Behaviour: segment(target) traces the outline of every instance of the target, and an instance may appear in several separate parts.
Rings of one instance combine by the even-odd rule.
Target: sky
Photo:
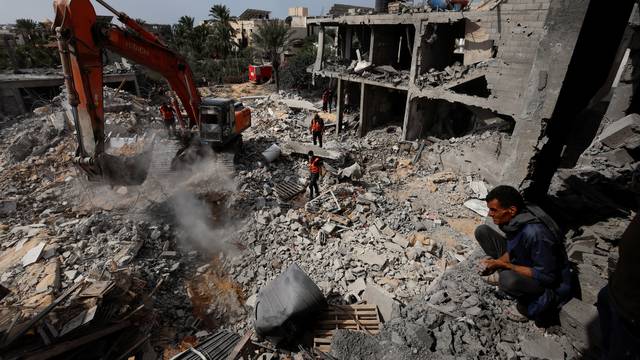
[[[263,0],[257,1],[243,0],[113,0],[106,0],[115,9],[125,12],[132,18],[140,18],[149,23],[173,24],[183,15],[195,17],[197,23],[206,18],[209,10],[213,4],[224,4],[230,7],[232,16],[240,15],[246,8],[254,8],[272,11],[272,17],[283,18],[287,16],[288,8],[300,6],[309,7],[309,16],[318,16],[326,13],[335,2],[341,3],[373,7],[375,0]],[[53,20],[53,0],[0,0],[0,24],[14,23],[17,18],[28,18],[38,21],[49,19]],[[108,14],[107,10],[94,1],[94,6],[98,14]]]

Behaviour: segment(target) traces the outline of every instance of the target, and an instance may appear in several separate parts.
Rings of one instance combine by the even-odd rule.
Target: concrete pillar
[[[138,96],[141,96],[141,92],[139,86],[139,82],[138,84],[137,78],[134,78],[134,84],[136,92],[137,97]]]
[[[349,60],[351,59],[352,43],[352,35],[353,35],[352,31],[352,27],[348,26],[346,29],[345,38],[344,54],[344,58]]]
[[[370,44],[369,53],[369,57],[368,61],[371,62],[373,62],[374,56],[373,57],[374,52],[375,36],[375,27],[372,26],[371,29]]]
[[[337,87],[337,93],[336,116],[336,123],[337,129],[336,133],[339,134],[341,133],[343,124],[344,112],[345,102],[344,104],[345,86],[346,84],[344,80],[338,78]]]
[[[404,117],[402,137],[405,140],[415,140],[408,137],[411,137],[409,129],[420,125],[421,124],[414,124],[423,120],[418,117],[413,115],[416,106],[411,106],[412,98],[420,91],[415,84],[415,80],[417,76],[420,47],[423,34],[420,30],[421,26],[419,21],[418,23],[414,24],[414,29],[415,33],[412,54],[412,58],[410,70],[409,85]]]
[[[366,90],[365,92],[366,85],[363,83],[361,83],[360,106],[359,126],[358,131],[358,135],[361,137],[365,136],[367,131],[366,127],[367,127],[366,117],[368,114],[368,112],[365,105],[365,100]]]
[[[323,58],[324,54],[323,55],[324,49],[324,26],[321,26],[319,31],[318,34],[318,48],[317,52],[316,61],[314,65],[314,71],[318,71],[322,70],[323,65],[322,67]]]

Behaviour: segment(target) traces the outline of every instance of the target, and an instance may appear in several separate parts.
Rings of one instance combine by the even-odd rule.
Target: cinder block
[[[598,138],[600,142],[611,148],[617,148],[628,142],[634,141],[640,138],[638,131],[640,127],[640,115],[634,113],[626,116],[616,121],[604,129]]]
[[[595,348],[600,348],[601,336],[600,327],[598,319],[598,315],[596,307],[577,299],[573,299],[563,307],[560,312],[560,319],[561,325],[566,335],[570,337],[574,341],[573,345],[579,350],[583,352]]]

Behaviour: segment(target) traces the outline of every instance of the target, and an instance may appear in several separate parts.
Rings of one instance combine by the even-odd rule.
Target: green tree
[[[190,51],[191,41],[193,37],[194,24],[195,20],[194,18],[185,15],[180,18],[177,24],[173,25],[173,42],[172,46],[180,53],[184,53],[185,54]]]
[[[290,41],[291,33],[290,27],[283,21],[277,20],[262,22],[252,34],[252,41],[257,50],[261,53],[263,57],[270,60],[274,71],[274,75],[277,91],[280,87],[280,80],[279,76],[280,60],[284,52],[288,49]]]
[[[37,32],[39,25],[36,21],[29,19],[16,19],[16,32],[22,36],[23,40],[27,43],[34,43],[38,39]]]
[[[232,52],[236,44],[234,39],[236,31],[231,24],[231,17],[229,8],[226,5],[216,4],[210,10],[209,14],[212,20],[212,25],[211,32],[208,43],[211,49],[218,58],[227,58]]]

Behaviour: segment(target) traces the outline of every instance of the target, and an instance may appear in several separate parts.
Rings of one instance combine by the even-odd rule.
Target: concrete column
[[[373,57],[374,52],[375,36],[375,27],[372,26],[371,29],[370,44],[369,53],[369,57],[368,61],[371,62],[373,62],[374,56]]]
[[[410,70],[409,86],[404,117],[402,137],[405,140],[415,140],[409,138],[410,133],[409,129],[421,125],[419,124],[415,124],[416,121],[419,122],[423,120],[413,115],[415,106],[411,106],[411,99],[420,91],[415,84],[415,80],[417,76],[418,68],[419,52],[423,34],[421,31],[421,23],[419,22],[414,25],[415,33],[412,54],[412,60]]]
[[[346,29],[345,38],[344,54],[344,58],[350,60],[352,48],[352,38],[353,32],[352,34],[352,29],[349,25]]]
[[[137,97],[138,96],[141,96],[141,92],[139,86],[139,82],[138,84],[137,78],[134,78],[134,84],[136,92]]]
[[[318,34],[318,48],[317,52],[316,61],[314,65],[314,71],[318,71],[322,70],[323,55],[324,49],[324,26],[321,26],[319,31]]]
[[[365,91],[366,85],[363,83],[361,83],[360,106],[360,111],[359,122],[358,135],[361,137],[365,136],[367,131],[366,127],[367,127],[366,117],[368,114],[368,112],[365,105]]]
[[[345,87],[345,83],[343,79],[338,79],[337,86],[337,94],[336,117],[336,123],[337,129],[336,133],[339,134],[341,133],[343,124],[344,110],[345,105],[344,103]]]

